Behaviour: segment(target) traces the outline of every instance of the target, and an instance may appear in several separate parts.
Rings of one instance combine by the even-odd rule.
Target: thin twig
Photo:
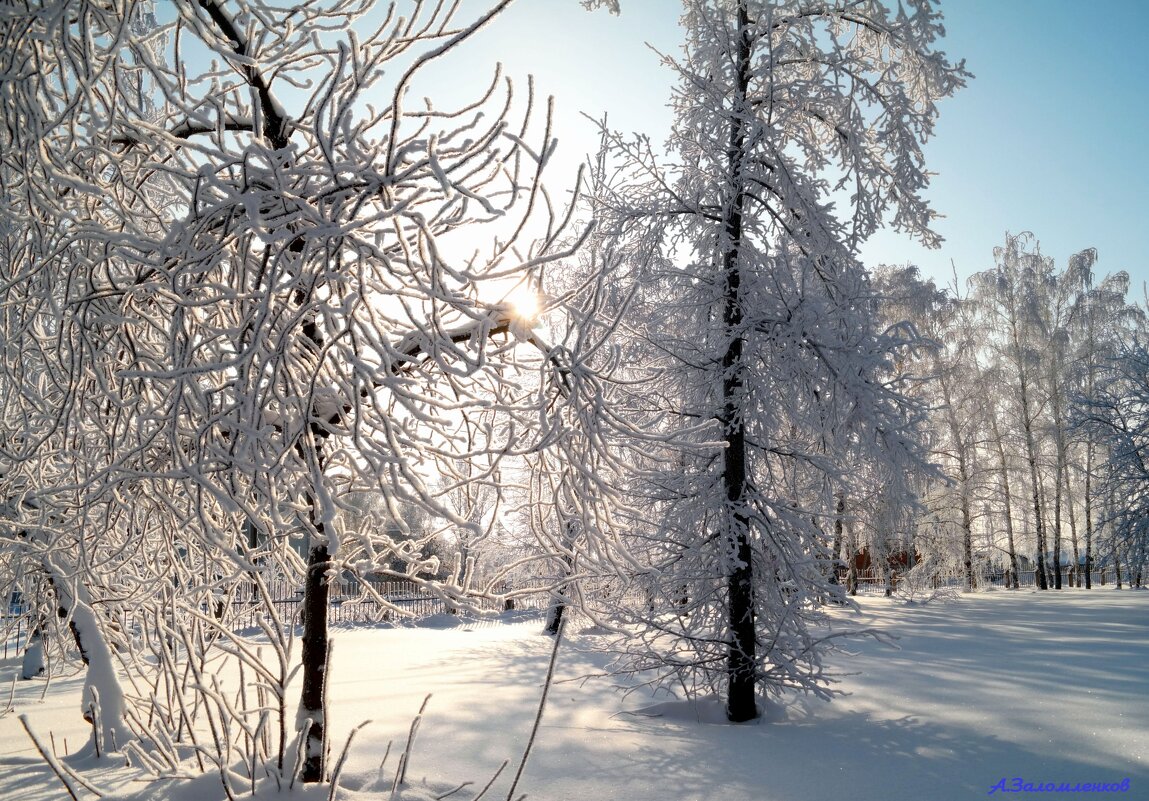
[[[410,728],[407,742],[403,754],[403,758],[398,769],[397,784],[400,785],[404,783],[406,773],[410,760],[412,746],[420,724],[425,709],[432,695],[428,694],[425,698],[416,716],[413,720]]]
[[[473,784],[473,782],[468,781],[461,784],[453,789],[442,795],[436,796],[436,801],[443,801],[443,800]]]
[[[296,760],[293,766],[291,780],[289,784],[289,791],[293,789],[297,778],[303,765],[307,737],[308,739],[312,719],[309,717],[304,720],[302,727],[299,730],[299,737],[296,752]]]
[[[60,764],[40,742],[32,732],[26,714],[21,714],[19,718],[26,732],[43,758],[64,786],[73,801],[79,801],[77,793],[62,768]]]
[[[478,793],[472,801],[480,801],[501,774],[503,770],[508,766],[510,760],[504,760],[504,761],[481,791]]]
[[[331,777],[328,801],[334,801],[340,775],[352,743],[358,732],[364,727],[372,722],[371,720],[366,720],[352,729],[346,741]]]
[[[539,704],[530,735],[525,748],[518,768],[507,795],[507,801],[512,801],[515,791],[523,773],[535,740],[544,712],[549,692],[552,682],[559,649],[566,623],[565,617],[559,624],[555,634],[547,672]]]
[[[382,774],[392,746],[392,741],[389,740],[386,747],[384,755],[381,761],[379,766],[379,770],[381,775],[380,778],[382,778]]]

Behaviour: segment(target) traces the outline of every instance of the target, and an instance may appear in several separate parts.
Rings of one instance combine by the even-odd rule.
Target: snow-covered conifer
[[[887,222],[931,245],[938,242],[922,192],[928,181],[920,144],[931,134],[938,102],[961,86],[967,74],[936,49],[942,18],[929,0],[906,3],[893,10],[879,2],[764,2],[760,0],[686,0],[683,21],[688,37],[682,58],[667,59],[679,77],[672,103],[677,115],[666,166],[647,140],[613,136],[610,145],[614,174],[595,191],[601,233],[630,267],[639,289],[631,311],[633,345],[654,368],[645,385],[646,411],[678,434],[678,443],[654,454],[638,487],[649,514],[634,524],[651,569],[645,576],[647,599],[632,611],[640,633],[628,667],[653,673],[655,682],[699,692],[722,690],[733,722],[757,717],[756,689],[825,691],[814,601],[837,592],[826,580],[827,530],[832,527],[835,493],[866,474],[854,465],[881,462],[894,483],[924,461],[911,424],[915,411],[898,391],[892,356],[906,339],[876,326],[875,299],[857,252],[860,243]]]

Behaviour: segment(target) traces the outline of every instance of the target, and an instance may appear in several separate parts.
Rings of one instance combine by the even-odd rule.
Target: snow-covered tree
[[[1051,257],[1043,255],[1034,234],[1007,235],[1005,246],[995,249],[996,268],[976,274],[969,280],[979,320],[980,348],[987,359],[983,371],[997,391],[996,407],[1005,413],[991,418],[995,440],[1016,442],[1026,465],[1016,478],[1028,484],[1027,512],[1032,516],[1036,538],[1036,579],[1039,589],[1063,587],[1063,539],[1068,522],[1072,578],[1077,577],[1080,554],[1077,520],[1083,517],[1088,562],[1094,517],[1092,483],[1095,441],[1071,432],[1069,407],[1072,396],[1092,396],[1101,365],[1115,352],[1117,343],[1141,318],[1141,313],[1126,302],[1128,275],[1119,272],[1096,282],[1094,274],[1097,252],[1089,248],[1072,256],[1065,267],[1059,270]],[[1007,477],[1006,445],[995,445],[1003,478]]]
[[[1105,454],[1113,453],[1108,447],[1107,425],[1093,426],[1086,423],[1094,413],[1086,408],[1097,400],[1099,381],[1110,387],[1111,368],[1119,358],[1118,354],[1136,331],[1145,329],[1146,310],[1127,301],[1129,278],[1128,273],[1120,272],[1108,276],[1090,289],[1084,297],[1076,331],[1076,357],[1073,361],[1070,406],[1070,429],[1081,453],[1076,465],[1082,488],[1084,547],[1081,558],[1085,588],[1091,588],[1094,559],[1094,532],[1097,521],[1098,498],[1106,498],[1108,482],[1102,481],[1097,492],[1094,480],[1097,467],[1105,474]],[[1102,421],[1109,417],[1108,413],[1102,413]]]
[[[1101,465],[1099,480],[1093,486],[1101,498],[1121,498],[1120,504],[1099,504],[1105,511],[1100,517],[1110,536],[1108,546],[1101,553],[1117,566],[1119,577],[1123,568],[1131,583],[1149,567],[1149,473],[1149,349],[1140,337],[1126,343],[1110,360],[1095,382],[1091,397],[1080,397],[1075,415],[1077,427],[1097,443],[1107,457]]]
[[[825,691],[813,602],[836,592],[823,569],[829,556],[823,531],[834,518],[834,489],[851,487],[859,463],[887,464],[893,481],[918,468],[923,458],[909,421],[913,411],[898,390],[892,355],[908,342],[903,331],[876,328],[876,300],[856,254],[861,242],[886,223],[936,245],[923,190],[928,180],[920,144],[931,134],[938,102],[961,86],[967,74],[934,48],[941,33],[940,15],[929,1],[901,4],[895,12],[880,2],[764,2],[760,0],[687,0],[683,22],[688,39],[681,59],[667,59],[678,74],[670,165],[664,167],[646,140],[614,136],[610,145],[617,172],[595,192],[603,230],[640,285],[631,322],[633,339],[655,372],[646,385],[646,408],[679,436],[676,445],[652,454],[644,485],[651,511],[635,533],[652,568],[647,577],[650,602],[632,611],[640,632],[630,668],[654,671],[654,682],[723,692],[732,722],[757,717],[756,689]]]
[[[546,409],[567,391],[576,367],[540,340],[511,291],[537,292],[546,266],[577,244],[539,179],[555,145],[549,111],[497,75],[472,103],[447,110],[411,96],[422,69],[474,35],[509,4],[506,0],[465,21],[457,4],[417,4],[408,16],[396,5],[384,14],[363,0],[334,0],[290,6],[210,0],[156,7],[133,0],[32,4],[0,13],[5,298],[5,348],[5,459],[34,484],[37,498],[66,497],[77,521],[123,503],[127,488],[145,498],[138,507],[164,511],[164,549],[205,566],[200,590],[232,578],[255,581],[276,553],[290,570],[288,539],[302,534],[307,543],[300,721],[305,782],[324,777],[328,585],[344,569],[362,575],[384,570],[418,580],[435,557],[365,528],[335,526],[344,497],[378,492],[402,526],[404,507],[467,525],[435,492],[436,466],[496,459],[546,447]],[[79,626],[92,564],[61,566],[58,591]],[[461,434],[460,418],[478,409],[496,419],[475,437]],[[45,531],[91,531],[57,514]],[[140,583],[157,562],[132,563]],[[444,595],[461,596],[461,586],[429,584]],[[137,532],[127,523],[117,531],[138,548]],[[37,350],[27,367],[19,359],[25,348]],[[561,315],[563,297],[545,310]]]
[[[915,268],[880,271],[876,284],[884,300],[884,314],[889,324],[908,320],[931,345],[920,349],[905,367],[912,372],[912,393],[930,408],[930,444],[933,462],[939,463],[945,479],[932,481],[925,494],[928,505],[928,524],[937,531],[955,531],[959,540],[952,545],[934,541],[934,563],[951,571],[951,575],[961,575],[967,592],[976,585],[974,545],[974,523],[984,491],[984,470],[981,466],[980,449],[985,440],[987,391],[979,371],[977,332],[972,323],[972,308],[955,287],[946,292],[939,291],[931,280],[920,279]]]
[[[1046,566],[1049,516],[1043,493],[1041,462],[1041,413],[1045,400],[1040,379],[1043,365],[1042,353],[1049,345],[1048,296],[1054,281],[1052,261],[1031,245],[1032,235],[1007,236],[1005,247],[995,248],[996,268],[975,275],[970,281],[984,327],[994,332],[989,342],[1002,366],[998,374],[1009,381],[1010,406],[1016,413],[1016,430],[1020,433],[1027,466],[1030,498],[1029,509],[1033,515],[1036,543],[1035,563],[1037,587],[1043,590],[1050,586]]]

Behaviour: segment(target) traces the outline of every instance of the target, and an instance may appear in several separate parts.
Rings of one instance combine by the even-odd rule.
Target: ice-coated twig
[[[76,790],[72,783],[72,777],[65,773],[62,766],[43,745],[33,733],[28,722],[26,714],[21,714],[19,718],[26,732],[36,748],[53,772],[61,782],[73,801],[80,801]]]
[[[539,704],[535,715],[530,733],[517,769],[507,794],[507,801],[512,801],[514,793],[523,774],[537,735],[545,709],[550,689],[552,685],[557,658],[565,627],[566,619],[559,619],[554,635],[545,679],[540,696]]]
[[[491,777],[486,784],[472,800],[473,801],[480,801],[494,784],[503,771],[509,764],[509,760],[504,760],[504,761]]]
[[[404,783],[412,752],[414,741],[417,733],[426,707],[432,695],[428,694],[424,699],[417,713],[410,726],[407,741],[401,755],[399,767],[397,771],[397,783],[400,785]]]
[[[335,797],[338,786],[340,776],[351,746],[356,736],[360,730],[371,723],[371,720],[366,720],[361,723],[352,729],[347,738],[330,778],[330,789],[328,797],[328,801],[335,801]]]

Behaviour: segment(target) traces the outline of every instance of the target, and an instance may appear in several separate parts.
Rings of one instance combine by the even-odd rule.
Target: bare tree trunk
[[[1061,550],[1062,480],[1062,471],[1064,466],[1059,455],[1055,471],[1054,528],[1053,557],[1054,589],[1062,589]]]
[[[1024,350],[1021,346],[1017,320],[1015,316],[1010,319],[1012,341],[1016,364],[1018,369],[1020,413],[1026,448],[1026,454],[1032,488],[1032,499],[1036,536],[1036,581],[1038,589],[1044,590],[1048,589],[1045,567],[1045,554],[1046,548],[1044,522],[1042,511],[1040,479],[1037,464],[1037,452],[1029,394],[1029,378],[1025,369]]]
[[[1085,556],[1084,560],[1085,586],[1088,590],[1092,588],[1092,580],[1091,576],[1092,570],[1093,513],[1091,477],[1093,464],[1093,447],[1091,443],[1087,443],[1085,481]]]
[[[935,373],[939,375],[946,408],[946,416],[954,453],[958,463],[959,496],[963,539],[963,573],[966,592],[972,592],[975,587],[973,571],[972,538],[972,517],[970,505],[970,483],[971,473],[965,441],[962,434],[956,411],[952,402],[950,387],[950,376],[942,374],[935,359]]]
[[[835,504],[834,537],[832,547],[832,564],[829,582],[835,585],[839,585],[839,571],[842,565],[841,557],[843,545],[845,494],[842,489],[835,492]]]
[[[558,600],[553,600],[549,608],[546,623],[543,632],[549,636],[557,636],[563,621],[566,606],[565,602]],[[565,593],[565,587],[559,590]]]
[[[1062,487],[1061,476],[1056,475],[1057,489],[1054,493],[1054,590],[1061,590],[1062,586]],[[1054,473],[1062,472],[1060,464]]]
[[[1007,552],[1009,560],[1011,580],[1007,585],[1014,590],[1019,589],[1019,569],[1015,545],[1013,518],[1013,504],[1008,465],[1005,454],[1005,450],[996,416],[990,414],[993,434],[999,459],[999,468],[1001,472],[1005,509],[1005,522],[1007,538]]]
[[[1116,576],[1116,589],[1123,589],[1123,578],[1121,566],[1121,558],[1118,543],[1115,536],[1114,537],[1112,550]]]
[[[258,530],[254,522],[250,519],[246,519],[244,523],[245,541],[245,548],[242,552],[250,563],[251,555],[259,546]],[[249,602],[254,604],[260,601],[260,584],[256,575],[251,573],[249,583]]]
[[[1022,413],[1025,418],[1024,428],[1027,450],[1027,458],[1032,488],[1032,499],[1036,533],[1036,576],[1037,588],[1041,590],[1048,590],[1048,585],[1045,568],[1045,535],[1042,511],[1040,478],[1038,474],[1036,448],[1032,428],[1027,411]],[[1023,399],[1025,394],[1023,390]]]
[[[962,502],[963,554],[963,563],[965,582],[965,590],[971,593],[975,588],[975,581],[973,568],[972,545],[972,523],[968,497],[963,492]]]
[[[728,577],[730,643],[728,649],[728,683],[727,716],[731,722],[741,722],[758,717],[755,690],[757,681],[754,571],[748,517],[741,509],[747,489],[747,450],[742,408],[744,343],[741,330],[743,316],[740,291],[743,208],[745,193],[742,159],[745,155],[745,107],[751,69],[751,47],[749,35],[749,18],[745,0],[739,0],[737,11],[739,34],[736,83],[730,117],[730,131],[727,159],[729,171],[729,194],[722,212],[722,226],[726,248],[721,257],[725,283],[723,321],[730,340],[723,357],[723,433],[725,441],[723,473],[726,496],[731,508],[728,525],[735,561]]]
[[[1070,480],[1070,472],[1067,468],[1065,475],[1065,491],[1070,529],[1072,553],[1072,567],[1070,577],[1070,584],[1080,589],[1081,583],[1080,556],[1076,517]]]
[[[570,586],[565,582],[559,589],[558,597],[553,599],[548,610],[547,621],[543,632],[550,636],[558,636],[561,628],[567,605],[566,601]],[[565,545],[569,551],[562,558],[565,575],[568,579],[573,575],[574,563],[569,552],[573,550],[575,538],[577,534],[577,523],[572,519],[568,519],[564,524]]]
[[[847,575],[846,577],[847,585],[847,593],[851,596],[856,596],[858,588],[858,570],[857,566],[858,558],[858,552],[855,538],[852,528],[847,532],[846,541]]]
[[[321,783],[325,778],[327,750],[327,695],[329,660],[328,616],[330,600],[329,572],[331,557],[329,552],[324,520],[317,517],[316,493],[322,491],[313,483],[308,494],[310,520],[313,537],[310,546],[304,586],[301,661],[302,684],[299,712],[299,725],[307,724],[307,732],[300,735],[305,738],[300,778],[305,783]],[[315,418],[316,410],[310,407],[306,412],[313,417],[309,425],[310,437],[299,444],[305,463],[314,462],[318,483],[323,481],[325,458],[324,447],[330,431]],[[322,359],[324,340],[314,313],[310,313],[301,328],[302,335],[312,344],[317,362]],[[301,290],[297,290],[296,299],[302,308],[310,298]],[[328,423],[336,423],[342,415],[338,412]]]
[[[1055,347],[1050,370],[1050,387],[1052,398],[1056,450],[1053,545],[1054,589],[1062,590],[1061,546],[1062,542],[1061,521],[1062,523],[1063,483],[1068,486],[1066,447],[1061,393],[1058,381],[1059,361]]]
[[[328,613],[330,586],[328,581],[329,557],[327,545],[323,542],[313,543],[309,551],[307,573],[304,584],[302,653],[301,660],[302,687],[300,702],[300,724],[308,721],[304,751],[304,760],[300,775],[304,783],[316,783],[324,780],[326,747],[326,691],[328,663]],[[317,523],[316,528],[318,534],[323,534],[323,523]]]

